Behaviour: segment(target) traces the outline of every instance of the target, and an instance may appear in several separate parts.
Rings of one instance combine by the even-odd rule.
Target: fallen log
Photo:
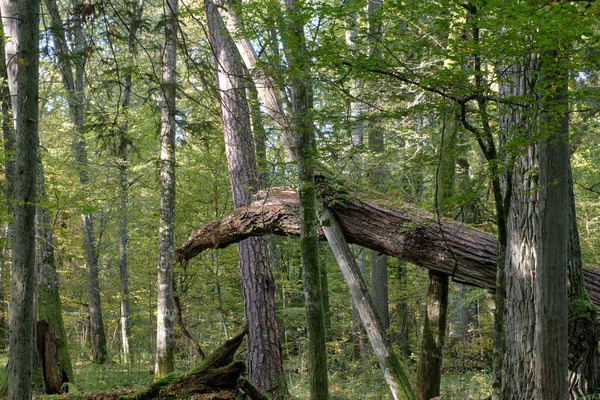
[[[121,396],[119,400],[176,399],[201,394],[211,393],[211,399],[230,399],[235,398],[239,395],[252,400],[266,400],[267,398],[242,376],[246,371],[246,364],[241,361],[234,361],[234,356],[248,330],[247,325],[238,335],[228,340],[207,357],[200,365],[191,371],[184,374],[170,374],[166,378],[155,381],[148,388],[133,394]]]
[[[496,261],[498,248],[497,240],[493,235],[455,221],[438,217],[406,204],[393,204],[393,208],[363,201],[352,195],[320,184],[320,200],[336,215],[348,242],[381,252],[426,268],[450,275],[455,281],[491,290],[495,290]],[[247,207],[239,208],[227,217],[207,224],[193,233],[188,240],[176,250],[178,261],[185,263],[203,251],[212,248],[223,248],[249,237],[268,234],[299,236],[298,196],[294,190],[287,188],[274,188],[257,193],[257,200]],[[585,281],[589,296],[596,305],[600,308],[600,269],[585,269]],[[318,235],[325,240],[321,230]]]

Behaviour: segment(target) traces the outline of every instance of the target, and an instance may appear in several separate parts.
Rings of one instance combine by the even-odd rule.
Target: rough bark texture
[[[456,266],[455,281],[495,291],[495,267],[498,254],[498,241],[493,235],[455,221],[441,219],[441,226],[444,230],[447,242],[441,240],[440,228],[434,216],[405,204],[389,204],[385,207],[360,200],[354,195],[341,193],[337,202],[329,204],[330,209],[338,218],[348,242],[386,253],[390,256],[409,261],[419,266],[451,275]],[[223,248],[249,237],[270,234],[285,236],[299,236],[298,193],[288,188],[274,188],[257,193],[257,200],[248,207],[242,207],[227,217],[207,224],[192,234],[177,250],[178,261],[185,262],[206,250],[213,248]],[[593,303],[600,307],[600,270],[596,269],[584,269],[585,286]],[[455,261],[448,252],[449,246],[457,257]],[[324,240],[322,230],[318,235]],[[329,188],[330,196],[333,189]]]
[[[321,200],[328,205],[339,220],[348,242],[372,249],[426,268],[454,276],[456,281],[491,289],[495,288],[495,265],[497,253],[497,240],[492,236],[469,226],[443,218],[438,225],[435,216],[404,204],[395,204],[395,209],[363,201],[352,195],[337,191],[324,185]],[[257,196],[258,200],[250,206],[236,210],[231,216],[208,224],[194,233],[178,250],[179,260],[188,260],[208,248],[222,248],[248,237],[271,233],[279,235],[299,235],[298,194],[290,189],[275,188],[268,191],[261,191]],[[440,231],[444,231],[445,241]]]
[[[389,281],[387,261],[388,261],[388,256],[384,253],[377,251],[372,251],[370,255],[370,293],[374,303],[377,314],[385,330],[389,329]]]
[[[75,167],[81,186],[86,189],[90,182],[88,171],[88,158],[84,133],[84,71],[85,59],[81,12],[83,8],[79,0],[73,4],[73,17],[71,21],[72,49],[68,48],[64,25],[60,15],[56,0],[43,0],[50,17],[52,35],[63,84],[66,92],[71,121],[74,127],[72,148]],[[86,272],[88,279],[88,298],[94,360],[99,363],[104,363],[108,357],[102,312],[98,274],[98,257],[95,240],[92,214],[83,211],[81,215],[86,268]]]
[[[243,62],[221,19],[215,3],[211,0],[206,0],[205,5],[212,49],[216,68],[216,74],[220,100],[226,150],[234,207],[238,208],[249,204],[253,194],[260,186],[250,116],[245,90]],[[275,399],[284,398],[288,396],[279,344],[278,330],[275,315],[275,287],[266,238],[253,237],[238,243],[238,256],[245,316],[249,325],[247,357],[250,381],[263,391],[272,394]]]
[[[539,183],[541,190],[539,201],[538,244],[537,253],[538,263],[535,272],[535,298],[536,316],[535,327],[536,331],[534,355],[535,359],[535,386],[534,397],[538,399],[569,399],[569,389],[567,380],[568,370],[568,300],[567,285],[569,233],[569,180],[570,158],[568,142],[569,130],[567,95],[568,89],[568,75],[556,61],[564,56],[557,51],[543,51],[541,62],[541,78],[544,96],[541,101],[541,120],[542,138],[539,145]]]
[[[57,339],[56,332],[56,328],[54,324],[49,324],[45,319],[37,322],[37,333],[36,337],[37,341],[37,352],[41,359],[42,368],[44,379],[44,383],[46,394],[56,394],[60,393],[62,383],[59,367],[57,350],[55,344]]]
[[[423,337],[417,373],[417,398],[420,400],[428,400],[440,395],[441,371],[444,340],[447,315],[448,295],[448,275],[436,273],[430,270],[429,275],[429,283],[427,297],[427,313],[424,324],[423,333]]]
[[[62,383],[69,382],[74,382],[74,378],[71,361],[68,349],[68,339],[62,314],[59,286],[59,279],[56,268],[53,239],[51,227],[52,221],[48,211],[45,207],[37,205],[36,210],[36,255],[37,291],[37,315],[38,327],[37,331],[38,351],[42,358],[42,368],[44,375],[44,379],[53,382],[52,387],[46,382],[46,394],[59,393]],[[38,179],[38,197],[44,199],[46,195],[43,165],[39,162]],[[56,379],[55,374],[59,377],[58,390],[55,383]],[[48,333],[53,337],[45,338],[43,333]],[[43,341],[44,347],[39,347]]]
[[[13,251],[12,256],[10,335],[8,372],[8,396],[10,400],[31,398],[32,382],[33,340],[33,314],[35,258],[35,218],[38,137],[38,116],[39,16],[40,6],[39,1],[24,0],[10,4],[4,1],[1,4],[3,17],[14,18],[18,23],[13,38],[17,43],[17,52],[22,62],[17,63],[15,58],[10,64],[17,64],[17,92],[10,93],[17,98],[18,108],[12,109],[16,119],[15,191]]]
[[[273,78],[268,75],[263,67],[257,65],[257,55],[249,39],[245,38],[242,32],[242,25],[240,19],[235,10],[231,1],[225,0],[215,0],[215,4],[219,5],[218,10],[225,24],[228,31],[231,35],[248,71],[250,72],[259,96],[264,106],[266,113],[283,133],[284,146],[290,158],[295,162],[298,157],[298,150],[295,135],[292,131],[290,122],[283,109],[283,103],[285,95],[277,90],[273,82]]]
[[[160,149],[160,180],[161,194],[158,269],[157,333],[157,345],[156,354],[155,377],[162,378],[174,371],[174,358],[175,336],[174,332],[175,316],[175,310],[173,296],[175,197],[175,138],[176,86],[176,61],[178,5],[178,0],[165,0],[163,4],[165,20],[165,44],[163,52],[162,71],[162,86]]]

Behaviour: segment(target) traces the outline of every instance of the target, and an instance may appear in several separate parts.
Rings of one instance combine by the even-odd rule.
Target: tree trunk
[[[11,257],[12,235],[13,226],[10,217],[13,213],[13,198],[15,179],[15,162],[14,158],[15,148],[15,126],[11,111],[12,101],[8,83],[6,47],[11,46],[5,37],[4,29],[2,28],[0,32],[3,36],[0,40],[0,76],[3,80],[0,84],[0,110],[2,117],[2,124],[1,128],[4,153],[4,171],[5,177],[4,198],[8,212],[9,218],[5,223],[0,224],[0,339],[0,349],[6,349],[8,341],[7,310],[5,299],[6,289],[2,283],[2,273],[8,270],[8,263]],[[14,23],[14,21],[7,21],[3,20],[3,25]]]
[[[418,366],[417,395],[419,399],[428,400],[440,394],[442,360],[445,337],[447,316],[449,283],[448,275],[440,274],[430,270],[429,275],[428,290],[426,304],[426,313],[424,323],[420,357]],[[436,174],[435,201],[438,219],[442,216],[448,217],[454,208],[453,199],[455,193],[456,161],[456,142],[458,131],[458,125],[452,109],[448,114],[443,116],[438,152],[438,164]]]
[[[83,188],[88,188],[90,181],[88,171],[88,158],[84,136],[85,123],[84,118],[84,67],[85,63],[84,44],[84,38],[82,28],[82,4],[80,0],[76,1],[73,7],[73,14],[71,31],[74,47],[70,50],[67,43],[64,25],[60,15],[56,0],[44,0],[50,18],[53,40],[64,87],[66,91],[71,121],[74,127],[73,150],[73,156],[79,181]],[[104,328],[98,274],[98,259],[93,224],[93,216],[88,212],[83,211],[81,215],[86,268],[86,272],[88,279],[88,297],[94,361],[101,364],[105,362],[108,356]]]
[[[285,95],[275,87],[272,77],[268,76],[264,68],[257,65],[257,56],[250,40],[244,37],[242,31],[240,18],[237,14],[231,1],[227,0],[219,0],[214,3],[219,5],[218,10],[224,22],[227,29],[231,36],[246,67],[251,74],[260,98],[264,106],[267,115],[276,123],[276,127],[283,132],[283,138],[284,146],[290,158],[295,162],[298,157],[297,141],[293,132],[292,133],[291,125],[283,109],[283,104]]]
[[[36,240],[37,302],[37,314],[38,328],[37,332],[38,350],[41,356],[47,395],[59,393],[62,384],[66,382],[74,382],[74,378],[71,361],[68,349],[68,338],[65,330],[61,307],[59,284],[59,278],[56,269],[53,240],[51,225],[52,221],[47,209],[42,206],[36,206]],[[42,199],[46,197],[45,181],[42,163],[40,161],[38,175],[38,197]],[[56,379],[55,375],[59,377],[58,388],[56,388]],[[47,332],[51,337],[43,337]],[[43,347],[39,348],[42,342]],[[52,382],[51,387],[48,382]]]
[[[248,205],[251,201],[251,197],[260,185],[254,146],[250,116],[245,90],[243,62],[231,38],[227,32],[213,0],[205,0],[205,5],[210,36],[210,41],[214,57],[219,92],[227,158],[234,204],[236,208]],[[271,394],[275,399],[288,398],[288,393],[284,375],[279,343],[277,322],[275,316],[275,287],[266,238],[250,238],[238,243],[238,256],[245,316],[249,326],[247,355],[250,380],[261,390]]]
[[[387,255],[376,251],[373,251],[370,257],[370,281],[371,295],[381,322],[386,330],[389,328],[389,295],[388,291],[389,281],[387,266]],[[382,1],[378,0],[369,0],[367,10],[368,15],[369,51],[372,58],[381,58],[381,51],[377,44],[382,35],[382,28],[380,14]],[[383,153],[385,146],[384,139],[385,131],[381,122],[377,117],[371,124],[368,130],[368,141],[369,149],[376,154]],[[381,190],[384,182],[384,173],[381,165],[375,165],[369,172],[369,181],[377,188]]]
[[[16,31],[5,33],[11,35],[16,45],[20,63],[15,59],[11,59],[11,65],[17,65],[17,76],[11,78],[17,82],[16,92],[11,93],[16,99],[16,107],[13,112],[16,122],[16,147],[15,168],[18,178],[15,182],[14,231],[12,262],[10,336],[8,372],[8,399],[31,399],[32,381],[33,341],[33,316],[35,256],[35,217],[38,137],[38,111],[39,21],[40,3],[34,0],[24,0],[17,3],[4,1],[0,2],[3,18],[13,18],[19,22]]]
[[[538,122],[543,135],[541,141],[527,145],[523,154],[517,157],[513,174],[512,196],[509,214],[506,278],[508,316],[507,323],[507,398],[564,398],[568,397],[567,384],[567,271],[568,219],[568,125],[563,107],[563,82],[556,80],[561,77],[554,71],[543,71],[548,67],[542,59],[543,84],[546,95],[541,105],[542,116],[534,116],[528,121],[527,134],[532,141],[534,121]],[[534,68],[539,69],[539,62],[535,61]],[[533,104],[534,110],[539,110],[539,105]]]
[[[128,175],[128,162],[127,158],[129,142],[128,134],[129,130],[129,124],[127,118],[123,123],[118,140],[117,149],[118,171],[119,175],[118,182],[118,196],[120,225],[119,232],[119,255],[120,289],[121,349],[124,363],[131,363],[129,342],[130,330],[130,314],[127,253],[128,241],[128,214],[127,210],[129,186]],[[133,59],[136,49],[136,33],[143,14],[144,0],[134,0],[129,2],[132,19],[130,23],[128,43],[128,53],[124,78],[121,106],[126,112],[130,105],[132,81]]]
[[[541,54],[542,85],[544,94],[541,104],[543,136],[540,143],[539,158],[539,183],[541,190],[539,201],[539,222],[538,263],[535,273],[536,338],[535,347],[535,398],[567,399],[569,395],[567,378],[568,372],[568,297],[567,291],[569,232],[569,216],[570,212],[569,191],[569,171],[570,167],[568,139],[569,135],[568,104],[568,75],[556,60],[563,57],[555,50],[547,50]]]
[[[302,7],[298,0],[286,0],[286,6],[289,38],[286,44],[290,66],[292,99],[293,125],[298,151],[297,165],[298,173],[301,248],[308,331],[309,338],[308,351],[310,382],[310,400],[327,400],[329,396],[325,321],[324,316],[322,285],[322,267],[319,262],[319,247],[317,231],[317,205],[314,169],[317,153],[312,115],[312,89],[309,83],[311,77],[310,70],[311,63],[306,46],[304,34],[304,17]]]
[[[376,313],[373,302],[369,294],[355,259],[345,239],[339,224],[334,215],[325,208],[320,218],[322,227],[349,289],[354,304],[360,316],[363,326],[367,333],[374,351],[394,399],[399,400],[402,394],[409,399],[415,399],[415,395],[407,378],[391,345]]]
[[[600,330],[598,326],[596,305],[590,300],[585,284],[583,264],[581,254],[577,224],[575,202],[571,171],[569,167],[569,226],[568,272],[569,284],[568,288],[569,300],[569,314],[568,325],[569,347],[569,378],[570,397],[575,398],[583,397],[597,392],[599,354],[598,349],[598,341],[600,337]]]
[[[52,324],[48,324],[46,320],[37,321],[37,330],[36,341],[37,351],[39,355],[44,378],[44,385],[46,394],[59,394],[62,386],[61,375],[59,369],[58,356],[56,346],[55,344],[57,339],[56,334],[56,327]]]
[[[494,236],[459,223],[443,219],[440,226],[446,232],[446,242],[440,240],[440,227],[433,216],[404,205],[398,205],[398,211],[358,200],[357,196],[342,192],[337,202],[329,204],[339,221],[348,242],[380,251],[397,258],[410,261],[416,265],[451,275],[455,264],[448,252],[450,247],[457,257],[456,281],[494,291],[496,274],[495,269],[499,255],[498,242]],[[186,262],[206,249],[226,247],[250,236],[259,236],[270,234],[299,236],[298,194],[288,189],[273,188],[257,193],[258,200],[248,207],[243,207],[224,219],[209,223],[192,234],[190,238],[176,250],[179,261]],[[600,306],[600,269],[587,269],[582,271],[585,288],[594,306]],[[570,305],[575,310],[578,302]],[[321,231],[320,238],[325,239]]]
[[[427,296],[426,317],[424,323],[422,344],[418,367],[417,388],[417,398],[420,400],[428,400],[440,395],[441,372],[447,313],[448,297],[448,275],[436,273],[430,270],[429,277],[429,283]]]
[[[175,136],[176,90],[176,55],[179,5],[177,0],[165,0],[163,4],[165,21],[165,43],[162,62],[162,86],[160,148],[160,180],[161,194],[158,269],[157,331],[157,340],[155,378],[162,378],[174,371],[174,359],[175,337],[174,333],[175,311],[173,296],[174,240],[175,204]]]

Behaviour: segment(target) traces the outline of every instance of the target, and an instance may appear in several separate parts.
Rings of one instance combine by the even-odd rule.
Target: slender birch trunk
[[[162,378],[174,371],[174,353],[175,339],[174,335],[175,311],[173,293],[174,242],[175,202],[175,133],[176,91],[176,73],[177,21],[179,8],[178,0],[165,0],[163,4],[164,8],[165,26],[165,44],[163,52],[162,71],[162,86],[160,149],[160,181],[161,191],[158,274],[157,344],[156,355],[155,378]]]

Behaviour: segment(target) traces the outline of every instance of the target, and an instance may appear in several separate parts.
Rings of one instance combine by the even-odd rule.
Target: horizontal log
[[[495,290],[496,263],[498,248],[498,241],[493,235],[455,221],[437,217],[406,204],[394,204],[392,208],[360,200],[351,195],[321,185],[320,189],[321,199],[338,218],[347,241],[412,263],[416,265],[452,276],[455,281],[491,290]],[[299,236],[298,196],[295,190],[284,188],[275,188],[259,192],[256,201],[249,206],[240,208],[227,217],[207,224],[194,232],[188,240],[176,250],[179,262],[186,262],[203,251],[212,248],[222,248],[238,242],[248,237],[267,234]],[[600,269],[587,269],[585,273],[586,288],[593,302],[600,308]],[[318,235],[324,240],[321,230]]]

